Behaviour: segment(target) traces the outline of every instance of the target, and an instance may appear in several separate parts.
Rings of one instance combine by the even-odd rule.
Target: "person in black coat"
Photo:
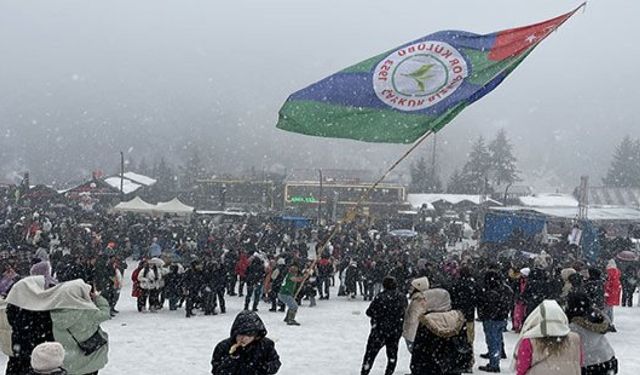
[[[213,269],[213,273],[211,279],[211,287],[214,294],[213,299],[213,306],[214,310],[219,304],[221,314],[222,313],[226,313],[226,308],[224,294],[225,294],[226,284],[228,277],[226,269],[223,264],[222,264],[213,260],[212,265]]]
[[[478,301],[477,300],[478,288],[477,283],[472,274],[471,270],[467,265],[460,268],[460,275],[451,285],[449,289],[452,307],[453,310],[457,310],[463,313],[466,324],[467,339],[470,345],[473,346],[475,335],[475,312]],[[473,368],[473,357],[470,356],[471,361],[468,365],[467,369]]]
[[[27,310],[8,303],[6,311],[8,322],[12,329],[11,337],[12,343],[13,356],[9,357],[6,369],[6,375],[22,375],[29,374],[31,370],[30,360],[33,349],[38,345],[44,342],[51,341],[55,341],[53,334],[51,317],[49,311],[35,311]]]
[[[281,313],[285,311],[285,304],[278,299],[278,294],[283,283],[284,279],[287,274],[287,267],[286,262],[284,258],[279,258],[276,262],[276,268],[272,272],[270,276],[271,278],[271,289],[269,293],[269,299],[271,302],[271,308],[268,310],[275,313],[278,309]]]
[[[427,304],[426,309],[426,314],[421,317],[413,346],[410,367],[412,375],[453,375],[460,374],[468,370],[468,366],[473,360],[472,348],[467,339],[467,335],[464,315],[460,310],[451,310],[451,302],[449,293],[445,289],[435,288],[425,292]]]
[[[187,270],[183,276],[183,283],[184,293],[186,297],[186,317],[189,318],[194,314],[193,309],[197,306],[201,306],[202,302],[202,292],[206,285],[204,278],[203,265],[199,260],[194,260],[191,265],[191,267]]]
[[[533,268],[528,278],[526,288],[522,295],[522,299],[526,306],[526,314],[527,316],[543,301],[549,297],[551,293],[551,289],[548,274],[544,269],[538,268]]]
[[[182,275],[178,273],[180,267],[176,264],[172,264],[169,268],[169,273],[164,276],[165,283],[164,292],[166,297],[169,301],[169,307],[171,311],[177,310],[179,300],[182,294]]]
[[[484,284],[479,297],[478,310],[478,317],[483,323],[483,329],[485,333],[485,338],[488,349],[488,358],[490,362],[487,366],[480,366],[479,370],[490,372],[499,372],[499,367],[501,356],[501,352],[504,345],[503,338],[503,333],[506,329],[507,325],[507,319],[512,308],[513,294],[512,290],[503,282],[499,273],[492,270],[485,272],[484,280]]]
[[[257,314],[251,311],[242,311],[236,317],[231,329],[230,337],[217,344],[214,350],[211,363],[212,367],[211,375],[270,375],[278,373],[281,363],[274,342],[266,337],[267,331],[263,323]]]
[[[584,284],[584,290],[596,308],[600,310],[604,310],[605,306],[604,297],[604,282],[602,278],[602,273],[599,269],[595,268],[589,268],[588,271],[589,277]]]
[[[633,307],[633,295],[637,286],[638,282],[637,273],[637,268],[633,265],[627,266],[622,275],[622,306]]]
[[[405,311],[408,304],[406,296],[397,290],[397,283],[395,278],[388,276],[383,281],[383,292],[379,293],[373,300],[366,311],[366,315],[371,318],[371,331],[368,340],[361,371],[361,375],[368,375],[372,367],[376,357],[382,347],[386,347],[387,363],[385,374],[389,375],[393,374],[396,366],[399,341],[402,335]]]
[[[262,294],[264,278],[265,278],[265,267],[264,262],[258,255],[254,255],[251,260],[246,272],[245,280],[247,287],[247,293],[245,299],[244,309],[248,310],[253,296],[253,300],[252,311],[258,311],[258,305]]]

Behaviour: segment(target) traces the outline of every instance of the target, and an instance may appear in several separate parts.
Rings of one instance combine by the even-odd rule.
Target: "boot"
[[[291,310],[288,310],[285,315],[284,322],[288,323],[290,321],[291,317]]]
[[[291,309],[288,313],[291,315],[288,321],[287,320],[287,325],[298,326],[300,326],[300,322],[299,324],[295,319],[295,317],[297,313],[297,311],[291,311]]]

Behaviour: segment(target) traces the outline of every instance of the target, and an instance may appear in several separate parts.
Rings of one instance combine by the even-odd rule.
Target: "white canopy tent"
[[[178,215],[183,216],[189,215],[194,213],[194,207],[182,203],[177,197],[167,202],[160,202],[154,207],[153,212],[160,214],[174,214]]]
[[[139,197],[136,197],[129,201],[123,202],[116,205],[113,209],[113,211],[120,212],[150,213],[150,214],[155,210],[156,206],[146,202]]]

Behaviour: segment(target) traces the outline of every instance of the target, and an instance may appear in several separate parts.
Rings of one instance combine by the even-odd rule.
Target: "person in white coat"
[[[411,283],[410,294],[410,301],[405,314],[403,329],[403,337],[406,343],[408,351],[411,353],[419,323],[420,317],[426,314],[427,304],[425,293],[429,288],[429,281],[427,277],[415,278]]]
[[[138,280],[141,291],[140,295],[138,298],[138,303],[139,311],[145,311],[148,299],[149,311],[153,312],[157,311],[159,302],[158,303],[159,289],[162,276],[161,269],[154,264],[150,264],[146,261],[143,267],[138,274]]]

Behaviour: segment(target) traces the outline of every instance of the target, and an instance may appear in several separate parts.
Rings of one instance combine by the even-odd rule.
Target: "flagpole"
[[[377,180],[362,194],[360,196],[355,205],[350,208],[343,216],[342,222],[350,221],[355,215],[359,207],[373,190],[405,159],[420,145],[432,134],[436,134],[433,130],[429,130],[423,135],[397,160],[391,165],[381,177]],[[316,257],[308,269],[310,270],[314,268],[317,263],[320,256],[324,251],[328,244],[337,234],[340,226],[336,224],[329,236],[323,243],[320,249],[316,253]],[[306,272],[303,279],[294,296],[294,299],[297,298],[305,283],[311,275],[310,272]]]

